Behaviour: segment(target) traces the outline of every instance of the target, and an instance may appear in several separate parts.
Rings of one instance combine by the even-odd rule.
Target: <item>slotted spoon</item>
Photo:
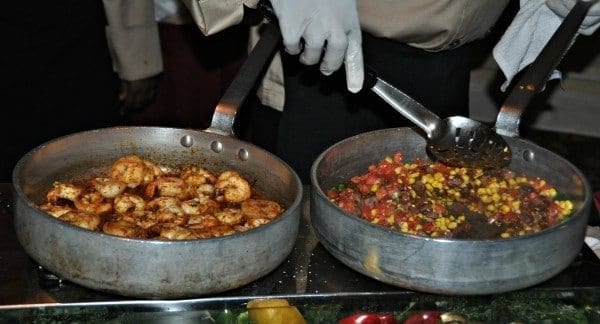
[[[461,116],[455,116],[442,119],[406,94],[380,78],[371,70],[367,69],[365,80],[365,85],[397,111],[425,132],[427,139],[427,147],[430,153],[438,160],[448,165],[486,169],[502,167],[510,163],[511,157],[511,151],[504,139],[489,126],[480,122]]]

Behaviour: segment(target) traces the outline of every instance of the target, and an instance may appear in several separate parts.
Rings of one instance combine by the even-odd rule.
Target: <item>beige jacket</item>
[[[119,75],[121,79],[131,81],[149,77],[161,73],[163,68],[157,24],[155,19],[154,4],[152,0],[103,0],[107,22],[106,28],[108,45],[112,56],[114,69]]]
[[[430,51],[439,51],[454,48],[485,36],[507,5],[509,0],[416,0],[412,1],[392,0],[356,0],[361,25],[364,30],[376,36],[388,38]],[[253,9],[259,0],[183,0],[191,11],[195,21],[204,34],[213,34],[242,21],[244,5]],[[282,67],[278,57],[276,57],[260,87],[259,94],[264,104],[280,110],[282,109],[284,101],[283,80],[281,72]]]

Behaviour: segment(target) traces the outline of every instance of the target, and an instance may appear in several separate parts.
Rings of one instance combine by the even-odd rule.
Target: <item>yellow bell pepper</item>
[[[248,301],[247,307],[251,323],[256,324],[306,324],[305,320],[299,311],[295,306],[291,306],[287,300],[283,299],[274,298],[272,299],[257,299]]]

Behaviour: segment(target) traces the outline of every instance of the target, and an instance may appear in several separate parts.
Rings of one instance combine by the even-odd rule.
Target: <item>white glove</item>
[[[341,67],[342,63],[345,63],[347,86],[348,90],[355,93],[362,88],[364,74],[361,33],[356,5],[356,0],[271,0],[274,11],[278,19],[286,51],[293,55],[300,54],[300,62],[307,65],[317,64],[322,59],[319,70],[325,75],[330,75]],[[301,48],[300,39],[304,39],[304,49]]]
[[[600,2],[596,2],[589,10],[579,30],[579,33],[585,35],[590,35],[594,33],[600,25]],[[570,10],[575,4],[575,0],[547,0],[546,5],[555,13],[560,16],[564,18],[568,14]]]

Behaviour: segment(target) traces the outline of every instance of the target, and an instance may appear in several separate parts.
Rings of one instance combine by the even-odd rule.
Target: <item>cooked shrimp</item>
[[[113,220],[107,221],[102,225],[102,231],[105,233],[128,238],[147,238],[147,231],[135,223],[126,219],[118,218]]]
[[[56,218],[57,218],[63,215],[68,212],[74,210],[70,207],[66,205],[58,205],[46,204],[39,207],[47,213]]]
[[[205,214],[203,215],[193,215],[189,217],[187,224],[188,227],[193,229],[197,229],[201,230],[220,225],[219,224],[219,220],[214,216],[209,214]]]
[[[157,211],[153,212],[147,212],[142,215],[138,217],[136,221],[139,226],[146,229],[161,223],[169,223],[177,225],[183,225],[188,222],[188,218],[186,215],[178,214],[166,211]]]
[[[218,195],[217,199],[232,203],[239,203],[250,198],[251,194],[250,184],[235,171],[226,171],[220,174],[215,185]]]
[[[261,218],[272,219],[276,218],[283,212],[283,208],[276,202],[268,200],[258,199],[249,199],[241,203],[241,211],[243,215],[249,219]]]
[[[270,222],[270,220],[265,218],[255,218],[251,219],[248,219],[245,224],[245,227],[249,229],[252,229],[266,224]]]
[[[197,238],[193,230],[177,225],[173,224],[161,224],[157,231],[162,239],[163,238],[172,240],[176,240],[193,239]]]
[[[147,184],[153,181],[157,172],[161,172],[159,168],[155,169],[148,165],[149,162],[146,162],[139,157],[134,155],[130,155],[118,159],[112,166],[110,170],[110,178],[126,183],[127,187],[134,188],[142,184]]]
[[[214,184],[217,180],[216,176],[211,173],[206,169],[201,167],[195,166],[192,165],[184,168],[180,174],[180,178],[184,180],[188,185],[194,186],[198,186],[206,184]]]
[[[222,225],[236,225],[242,222],[243,218],[243,216],[240,210],[239,209],[231,208],[226,208],[221,211],[217,212],[214,214],[215,216],[219,221]]]
[[[118,180],[113,179],[104,177],[98,177],[91,180],[90,179],[90,183],[94,189],[100,193],[106,198],[114,198],[124,192],[128,185]]]
[[[95,213],[83,211],[70,211],[57,218],[59,219],[80,227],[90,230],[94,231],[98,229],[102,221],[101,215]]]
[[[209,172],[207,169],[196,166],[188,166],[182,170],[180,176],[190,188],[194,191],[197,196],[204,196],[211,197],[214,195],[215,189],[214,184],[217,180],[216,176]]]
[[[173,177],[160,177],[148,184],[145,191],[145,195],[148,199],[156,196],[165,197],[174,197],[180,199],[185,199],[189,198],[191,192],[189,188],[186,184],[181,178]]]
[[[169,172],[169,168],[168,168],[164,166],[159,166],[152,162],[152,161],[145,159],[141,159],[144,164],[153,175],[155,177],[165,176],[165,172]]]
[[[167,211],[171,212],[175,214],[184,214],[184,213],[179,200],[173,197],[158,197],[147,203],[147,209],[151,211]]]
[[[115,197],[113,203],[115,212],[120,213],[124,213],[134,211],[140,211],[144,210],[146,205],[145,201],[142,197],[132,194],[125,193]]]
[[[181,203],[181,207],[184,213],[191,215],[196,215],[206,213],[219,208],[219,204],[215,201],[209,198],[204,196],[199,197],[184,201]]]
[[[48,202],[52,204],[57,204],[59,199],[64,199],[68,200],[73,201],[77,200],[82,193],[83,189],[75,185],[67,183],[55,182],[52,189],[47,193],[46,197]]]
[[[213,184],[207,184],[209,183],[205,184],[204,184],[196,186],[190,186],[191,190],[191,192],[196,195],[194,196],[201,197],[213,197],[215,194],[215,188]]]
[[[95,213],[105,213],[111,211],[113,207],[111,202],[106,200],[99,192],[91,192],[82,195],[73,202],[77,210]]]

